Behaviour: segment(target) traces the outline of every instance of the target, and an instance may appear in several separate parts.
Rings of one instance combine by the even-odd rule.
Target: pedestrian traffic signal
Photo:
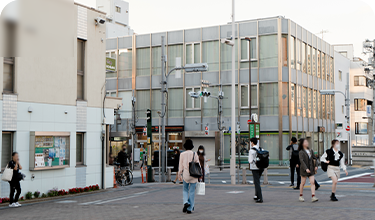
[[[205,135],[208,136],[209,134],[209,126],[205,126]]]
[[[147,136],[147,127],[144,127],[143,130],[143,136]]]

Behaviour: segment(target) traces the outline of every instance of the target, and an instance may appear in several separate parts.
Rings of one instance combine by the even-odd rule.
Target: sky
[[[331,44],[354,44],[354,55],[365,58],[362,54],[362,42],[366,39],[375,39],[375,0],[261,0],[235,0],[235,20],[237,21],[276,16],[284,16],[292,20],[312,33],[316,34],[321,37],[318,33],[324,30],[329,32],[324,34],[324,40]],[[211,26],[225,24],[231,21],[231,0],[127,0],[130,4],[129,14],[130,26],[137,34],[141,34]],[[92,7],[96,7],[96,0],[75,0],[78,2]],[[0,0],[0,7],[1,11],[12,0]]]

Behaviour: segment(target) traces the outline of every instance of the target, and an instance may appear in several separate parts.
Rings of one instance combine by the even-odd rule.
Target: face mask
[[[124,153],[126,150],[127,149],[123,149]]]
[[[340,144],[336,144],[335,147],[337,150],[340,150]]]
[[[201,150],[198,152],[202,153],[205,151]]]

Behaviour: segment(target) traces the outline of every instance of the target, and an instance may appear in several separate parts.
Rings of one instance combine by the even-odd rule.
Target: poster
[[[35,156],[35,167],[44,167],[45,165],[43,154],[44,153],[36,153]]]
[[[69,137],[47,136],[36,136],[35,139],[35,167],[44,167],[49,166],[49,167],[65,165],[69,164],[69,150]]]

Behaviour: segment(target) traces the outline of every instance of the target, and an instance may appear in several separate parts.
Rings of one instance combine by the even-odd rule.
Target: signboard
[[[366,113],[367,117],[371,117],[371,105],[367,105],[366,108]]]
[[[347,124],[346,131],[350,131],[350,126],[348,125]],[[367,129],[366,128],[366,130],[367,130]]]
[[[343,123],[336,123],[336,129],[343,129]]]
[[[336,132],[336,138],[342,138],[342,132]]]
[[[256,137],[254,138],[259,138],[260,136],[260,124],[258,123],[250,123],[249,126],[249,138]]]
[[[116,71],[116,59],[112,58],[106,57],[106,71]]]
[[[255,130],[256,134],[256,138],[259,138],[260,136],[260,124],[255,124],[255,128],[256,126]]]

